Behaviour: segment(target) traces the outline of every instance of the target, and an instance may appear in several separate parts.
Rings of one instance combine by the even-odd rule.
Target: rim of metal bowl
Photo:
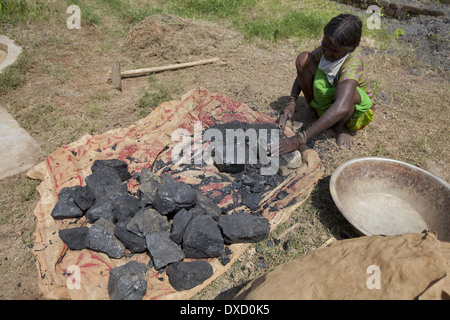
[[[450,190],[450,184],[444,180],[436,176],[425,170],[411,164],[397,160],[385,158],[377,157],[362,157],[348,160],[343,163],[336,168],[331,177],[329,185],[330,192],[332,196],[334,202],[341,213],[347,220],[350,224],[358,230],[365,235],[370,236],[374,235],[354,220],[352,216],[347,213],[344,207],[339,199],[336,188],[336,181],[339,176],[345,168],[354,163],[361,162],[369,160],[371,161],[388,162],[400,164],[409,168],[413,170],[418,171],[430,177]]]

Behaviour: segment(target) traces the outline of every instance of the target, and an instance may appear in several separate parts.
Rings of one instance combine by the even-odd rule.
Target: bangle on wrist
[[[307,140],[307,137],[305,131],[302,131],[298,133],[298,134],[301,144],[306,144]]]

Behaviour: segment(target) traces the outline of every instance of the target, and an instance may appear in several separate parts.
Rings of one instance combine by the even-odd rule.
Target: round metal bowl
[[[450,185],[445,181],[418,167],[395,160],[372,157],[349,160],[338,167],[331,176],[330,185],[330,192],[336,205],[343,215],[357,231],[364,235],[395,235],[407,233],[420,233],[425,230],[436,232],[439,240],[450,241]]]

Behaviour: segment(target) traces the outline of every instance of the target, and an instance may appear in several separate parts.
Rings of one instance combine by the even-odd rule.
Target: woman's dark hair
[[[335,46],[347,47],[358,46],[361,39],[362,29],[362,22],[359,17],[351,14],[340,14],[329,21],[329,23],[325,26],[324,30],[324,34],[328,36]]]

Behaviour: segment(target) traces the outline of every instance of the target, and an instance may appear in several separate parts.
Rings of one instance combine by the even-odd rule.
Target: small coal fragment
[[[106,254],[112,258],[122,258],[125,252],[125,248],[121,241],[116,238],[114,234],[115,228],[115,224],[101,217],[93,224],[89,230],[87,238],[88,238],[88,248],[97,251],[102,252]]]
[[[124,244],[126,248],[135,253],[141,253],[146,251],[147,247],[145,238],[137,235],[127,229],[127,225],[130,219],[122,221],[117,223],[115,228],[114,235]]]
[[[134,261],[131,261],[119,267],[114,268],[109,272],[108,289],[108,293],[111,300],[141,300],[147,292],[147,282],[145,276],[147,270],[145,264]]]
[[[251,187],[253,187],[256,183],[256,181],[250,176],[246,175],[243,179],[242,181],[243,185],[247,185]]]
[[[232,253],[231,249],[228,248],[230,247],[225,247],[224,252],[218,259],[221,264],[225,266],[227,264],[231,261],[231,257]]]
[[[165,173],[164,176],[162,185],[158,187],[154,201],[153,206],[157,211],[164,215],[176,212],[184,208],[188,209],[194,207],[197,201],[197,197],[195,191],[189,186],[185,183],[181,181],[175,182],[171,179],[169,174]]]
[[[263,183],[259,182],[258,182],[252,187],[251,192],[254,193],[263,193],[265,189],[265,187]]]
[[[80,217],[84,215],[83,211],[81,210],[75,202],[72,193],[72,188],[67,187],[62,189],[59,193],[58,197],[58,201],[52,211],[51,214],[52,217],[57,220],[60,219],[72,218],[76,218]]]
[[[184,259],[185,255],[182,249],[174,242],[170,238],[167,232],[154,232],[156,233],[151,233],[146,236],[146,242],[149,252],[152,257],[154,266],[157,270],[162,268],[166,266],[171,263],[178,262]]]
[[[268,220],[265,218],[253,216],[252,214],[246,213],[233,213],[235,214],[221,216],[219,220],[219,226],[223,235],[225,243],[229,244],[234,243],[253,243],[261,241],[267,238],[270,232],[270,226]]]
[[[221,256],[224,246],[224,242],[217,223],[212,217],[204,215],[199,215],[191,220],[186,228],[183,238],[183,250],[186,255],[186,257],[199,259],[211,257],[217,257]]]
[[[285,243],[284,241],[283,248],[283,249],[286,253],[289,252],[290,248],[290,242],[288,239]]]
[[[259,268],[264,269],[267,267],[267,263],[265,261],[263,257],[259,257],[258,262],[256,264]]]
[[[169,278],[169,282],[174,289],[178,291],[188,290],[193,288],[201,284],[213,275],[213,268],[208,262],[201,260],[196,261],[186,262],[180,262],[169,265],[165,272]]]
[[[95,201],[95,197],[91,190],[87,186],[81,187],[83,186],[74,186],[76,187],[72,187],[72,195],[75,202],[82,211],[85,212],[93,205]]]
[[[94,195],[97,200],[108,195],[111,192],[115,192],[122,186],[122,181],[117,172],[113,168],[109,167],[101,167],[97,169],[92,173],[85,178],[86,184],[90,189]]]
[[[117,173],[118,175],[121,179],[121,181],[125,181],[130,179],[131,175],[128,171],[128,166],[126,162],[118,159],[109,159],[107,160],[96,160],[93,165],[92,164],[91,170],[93,173],[98,170],[102,168],[108,167],[114,169]]]
[[[84,227],[79,227],[68,229],[59,230],[59,236],[61,239],[70,249],[75,250],[79,250],[86,249],[87,247],[87,235],[89,231],[88,227],[82,226]]]
[[[171,226],[170,238],[177,244],[181,244],[183,237],[183,235],[188,224],[193,217],[193,213],[183,208],[177,213],[175,215],[173,219],[173,222]]]
[[[246,196],[242,199],[242,203],[252,210],[254,210],[258,209],[259,202],[262,200],[262,196],[260,194],[254,193],[252,193]]]
[[[139,236],[144,237],[149,234],[155,232],[164,232],[169,230],[170,226],[165,216],[163,216],[155,210],[149,207],[139,210],[129,222],[127,225],[127,229],[135,234]]]

